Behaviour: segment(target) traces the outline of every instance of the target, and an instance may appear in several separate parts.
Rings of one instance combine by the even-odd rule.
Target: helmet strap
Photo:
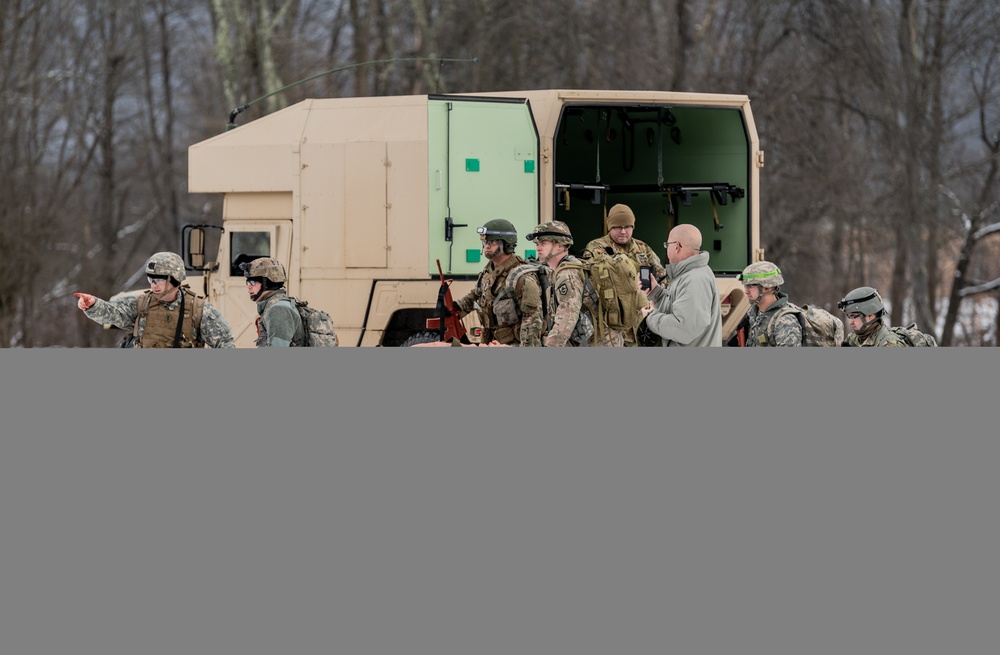
[[[163,293],[157,296],[157,299],[163,302],[173,302],[176,298],[176,294],[179,293],[180,284],[170,275],[166,280]],[[174,296],[173,300],[166,300],[167,296]]]
[[[772,300],[768,307],[774,303],[777,299],[776,294],[777,288],[773,287],[765,287],[761,286],[758,295],[756,303],[758,307],[760,307],[760,303],[764,300],[765,296],[771,296]]]
[[[869,322],[866,315],[862,314],[861,317],[862,327],[856,332],[859,337],[863,339],[875,333],[878,329],[881,320],[880,316]]]
[[[547,265],[553,259],[564,256],[568,251],[568,247],[564,250],[556,250],[554,246],[565,245],[553,242],[553,248],[550,252],[549,256],[541,261]]]

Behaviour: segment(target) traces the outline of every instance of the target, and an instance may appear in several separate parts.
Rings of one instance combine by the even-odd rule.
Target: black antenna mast
[[[385,63],[427,61],[436,61],[441,63],[450,62],[464,62],[479,63],[479,57],[465,58],[452,58],[430,57],[425,58],[409,57],[368,61],[344,66],[325,71],[311,76],[290,84],[233,109],[228,116],[227,131],[237,127],[235,120],[238,115],[260,101],[298,85],[333,73],[363,66]]]

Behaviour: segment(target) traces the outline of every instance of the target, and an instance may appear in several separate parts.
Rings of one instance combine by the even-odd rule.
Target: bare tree
[[[88,82],[87,60],[77,40],[52,37],[72,33],[74,3],[56,0],[26,2],[19,0],[0,4],[0,176],[0,193],[5,200],[0,206],[0,277],[0,343],[6,346],[48,345],[53,341],[45,326],[63,323],[44,320],[66,309],[65,295],[69,293],[67,277],[87,248],[79,238],[77,204],[96,153],[96,143],[82,140],[81,135],[93,117],[92,106],[80,100]]]
[[[975,202],[976,209],[969,215],[962,212],[962,201],[955,193],[945,190],[956,205],[956,212],[962,216],[965,232],[955,268],[941,339],[942,346],[952,345],[961,302],[966,297],[1000,288],[1000,278],[984,284],[970,284],[968,278],[970,266],[976,246],[986,237],[1000,232],[1000,223],[986,226],[986,221],[995,213],[1000,203],[1000,196],[996,189],[1000,165],[1000,116],[988,114],[990,107],[996,103],[1000,92],[1000,79],[994,76],[993,69],[1000,61],[1000,45],[994,43],[993,49],[985,58],[982,66],[973,68],[971,84],[978,102],[978,117],[980,138],[987,154],[988,167]],[[1000,346],[1000,326],[998,327],[996,344]]]
[[[972,342],[966,315],[989,310],[971,299],[993,294],[991,279],[1000,276],[990,236],[997,201],[998,43],[1000,7],[971,0],[896,0],[892,2],[784,0],[550,0],[467,0],[164,0],[128,5],[108,0],[7,0],[0,7],[0,209],[0,276],[0,344],[12,345],[113,343],[84,318],[70,334],[44,327],[64,320],[76,287],[108,296],[129,285],[150,250],[173,249],[184,222],[219,220],[216,197],[198,198],[184,191],[186,147],[223,130],[226,113],[246,105],[245,121],[310,96],[469,92],[539,88],[641,88],[749,94],[767,162],[762,178],[762,244],[783,269],[794,297],[828,306],[853,286],[872,284],[886,289],[895,323],[915,318],[925,330],[942,324],[941,343]],[[479,63],[441,61],[475,56]]]

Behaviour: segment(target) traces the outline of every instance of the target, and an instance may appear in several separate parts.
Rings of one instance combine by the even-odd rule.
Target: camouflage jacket
[[[97,298],[92,306],[85,311],[86,316],[98,323],[114,325],[120,328],[131,332],[138,316],[138,295],[123,295],[113,300],[107,301]],[[235,348],[231,327],[218,310],[207,299],[204,304],[203,316],[199,327],[201,340],[210,348]],[[162,305],[169,311],[174,311],[180,306],[180,292],[175,300]],[[139,318],[138,333],[141,339],[145,326],[145,316]]]
[[[643,241],[633,238],[624,246],[617,243],[609,235],[591,241],[581,255],[581,259],[589,259],[599,255],[607,254],[607,248],[611,247],[615,254],[622,253],[626,254],[634,260],[638,266],[650,266],[657,280],[662,280],[666,275],[666,270],[656,253]]]
[[[888,326],[883,322],[879,321],[877,331],[866,337],[860,337],[858,333],[851,333],[846,340],[846,345],[853,347],[908,347],[908,344],[890,330]]]
[[[301,317],[289,298],[286,290],[282,288],[273,291],[267,292],[257,301],[256,306],[259,317],[257,321],[257,327],[258,337],[256,341],[257,347],[278,347],[301,346],[304,342],[305,335]]]
[[[583,305],[585,284],[581,273],[575,269],[557,267],[550,274],[551,283],[548,290],[549,328],[541,340],[545,347],[577,346],[571,339],[578,322]],[[567,255],[562,261],[571,261],[575,259],[572,255]]]
[[[495,340],[505,345],[542,346],[541,339],[545,326],[541,300],[541,290],[536,275],[523,275],[517,282],[514,293],[520,317],[512,320],[498,318],[495,304],[500,293],[506,284],[508,276],[513,269],[526,262],[520,255],[514,254],[498,267],[490,261],[480,274],[475,287],[463,297],[455,301],[463,315],[477,310],[483,329],[483,344]]]
[[[751,306],[747,316],[748,326],[746,346],[781,347],[800,347],[802,343],[802,328],[795,313],[788,313],[776,319],[776,315],[780,309],[788,305],[788,295],[779,291],[774,293],[777,299],[766,311],[761,312],[756,305]],[[770,340],[767,334],[769,326],[773,322]]]

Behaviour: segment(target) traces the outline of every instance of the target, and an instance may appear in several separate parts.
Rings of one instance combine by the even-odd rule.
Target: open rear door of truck
[[[447,276],[478,275],[485,263],[481,256],[481,242],[475,229],[491,219],[504,218],[514,223],[519,236],[518,253],[524,255],[530,243],[523,238],[538,222],[539,211],[538,162],[539,138],[528,101],[524,99],[457,96],[429,96],[428,119],[429,182],[429,240],[428,273],[434,276],[438,274],[436,261],[440,260]]]

